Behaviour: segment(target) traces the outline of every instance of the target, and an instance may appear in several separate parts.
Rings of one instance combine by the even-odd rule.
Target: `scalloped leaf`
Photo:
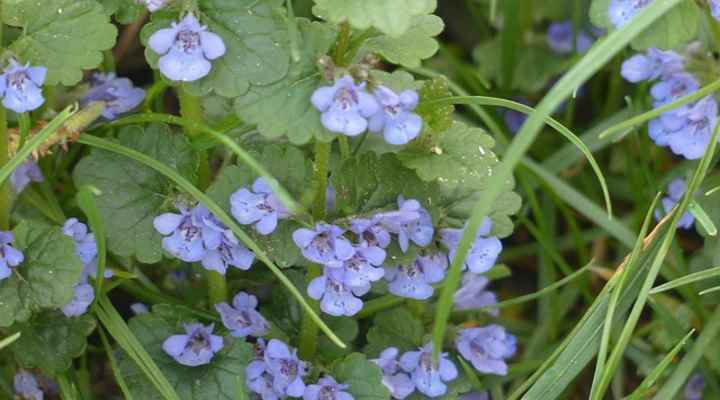
[[[407,31],[398,36],[386,35],[374,37],[367,40],[365,47],[369,50],[377,53],[389,62],[411,68],[420,66],[422,61],[435,55],[439,48],[439,44],[435,38],[444,30],[444,24],[442,19],[434,15],[420,15],[412,18],[411,25]]]
[[[390,310],[381,312],[376,315],[373,320],[373,326],[368,330],[367,337],[367,344],[364,349],[365,353],[372,357],[378,357],[382,351],[391,346],[396,347],[402,352],[406,351],[415,350],[422,345],[424,331],[422,323],[420,320],[404,308],[396,308]]]
[[[82,79],[83,70],[97,67],[102,61],[102,52],[113,47],[117,34],[117,30],[101,5],[92,0],[5,0],[3,4],[2,17],[6,24],[23,28],[23,34],[11,44],[10,48],[22,62],[29,61],[34,65],[46,66],[48,70],[45,84],[52,85],[56,84],[73,85]]]
[[[313,9],[313,13],[320,18],[335,23],[347,22],[354,28],[364,30],[372,27],[388,35],[399,36],[411,29],[413,17],[431,13],[437,8],[437,0],[431,0],[315,0],[316,5]]]
[[[332,367],[332,374],[336,379],[340,383],[349,385],[347,392],[351,394],[354,400],[390,400],[390,392],[382,382],[383,374],[379,366],[367,359],[365,355],[358,353],[352,353]]]

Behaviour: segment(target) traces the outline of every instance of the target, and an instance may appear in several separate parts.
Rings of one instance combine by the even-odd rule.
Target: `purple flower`
[[[41,66],[31,68],[29,62],[22,66],[13,59],[0,77],[0,96],[4,96],[2,102],[5,107],[18,113],[28,112],[36,109],[44,103],[41,87],[45,80],[47,69]]]
[[[471,328],[465,329],[460,331],[457,339],[457,348],[460,354],[466,359],[471,362],[474,368],[480,372],[486,374],[507,375],[507,365],[505,360],[513,355],[516,350],[516,340],[515,336],[508,334],[502,326],[492,324],[485,327]]]
[[[365,91],[366,82],[356,85],[351,76],[347,75],[336,80],[333,86],[324,86],[315,90],[311,97],[311,102],[315,108],[321,112],[321,121],[324,127],[332,132],[344,134],[348,136],[356,136],[366,131],[368,127],[368,119],[374,115],[380,110],[380,106],[375,98]]]
[[[397,359],[399,351],[396,347],[390,347],[382,351],[379,358],[370,360],[383,369],[383,377],[382,382],[389,390],[393,398],[401,400],[410,395],[415,389],[415,385],[411,380],[408,374],[401,371]]]
[[[419,98],[417,93],[412,90],[406,90],[397,94],[387,87],[380,85],[375,89],[374,94],[377,101],[380,105],[379,111],[372,116],[369,121],[369,130],[376,133],[383,132],[384,137],[387,142],[394,145],[403,145],[416,138],[422,130],[423,122],[421,117],[411,111],[416,108]]]
[[[184,324],[186,334],[182,335],[173,335],[166,339],[163,344],[163,350],[180,364],[192,367],[210,363],[214,355],[223,348],[223,338],[212,334],[214,327],[213,323],[206,327],[198,323]]]
[[[572,21],[564,21],[566,22],[553,23],[549,26],[547,31],[546,40],[550,48],[557,54],[567,54],[573,52],[573,43],[574,29]],[[592,45],[594,40],[590,35],[583,31],[577,33],[575,40],[575,48],[578,53],[585,53]]]
[[[711,13],[711,14],[716,20],[720,21],[720,1],[718,0],[709,0],[708,2],[710,7]]]
[[[400,248],[403,252],[407,251],[410,241],[421,247],[429,245],[432,241],[434,230],[430,214],[423,208],[417,200],[413,199],[405,200],[402,196],[398,196],[398,201],[399,211],[381,213],[376,216],[381,225],[392,233],[397,234]]]
[[[166,0],[138,0],[138,3],[142,4],[146,6],[149,12],[154,12],[162,8],[166,5]]]
[[[653,98],[655,99],[654,106],[657,107],[670,103],[682,97],[692,93],[698,90],[700,86],[698,81],[690,74],[684,72],[680,72],[668,76],[652,86],[650,92]]]
[[[43,400],[44,395],[38,384],[38,383],[34,375],[26,371],[19,371],[14,377],[14,387],[16,395],[18,395],[20,399],[29,400]]]
[[[276,228],[279,219],[284,219],[289,217],[288,211],[273,193],[271,187],[267,183],[264,178],[260,177],[253,182],[252,191],[243,187],[232,194],[230,199],[231,207],[231,212],[238,222],[245,225],[250,224],[255,224],[256,231],[263,235],[267,235],[273,232]]]
[[[94,294],[94,290],[92,286],[84,282],[80,282],[74,286],[74,295],[70,302],[62,307],[63,314],[68,317],[79,316],[86,313],[88,308],[95,298]]]
[[[655,218],[659,220],[670,212],[683,197],[687,188],[687,184],[683,178],[676,178],[670,182],[667,188],[667,192],[668,196],[662,198],[661,202],[663,211],[665,212],[661,213],[659,209],[655,211]],[[694,223],[694,217],[691,212],[686,211],[678,222],[678,228],[685,229],[691,229]]]
[[[649,128],[649,135],[658,146],[669,146],[673,153],[681,155],[687,159],[692,160],[702,157],[708,144],[717,120],[717,104],[713,97],[707,96],[691,106],[677,110],[672,114],[650,121]]]
[[[97,245],[95,236],[93,233],[89,232],[87,226],[76,218],[69,218],[64,224],[62,230],[65,235],[72,238],[75,242],[76,248],[76,254],[80,259],[84,265],[89,264],[96,260],[97,254]],[[92,276],[95,276],[95,272],[92,272]],[[106,270],[106,273],[111,271]]]
[[[330,315],[337,316],[350,316],[354,315],[362,309],[364,302],[355,296],[361,296],[365,294],[369,291],[370,287],[369,283],[359,286],[351,286],[344,282],[348,281],[347,274],[344,269],[332,268],[326,266],[323,271],[323,275],[312,280],[308,285],[307,291],[309,296],[316,300],[320,300],[320,307],[322,311]]]
[[[159,64],[160,72],[170,80],[187,82],[199,80],[210,73],[212,66],[209,60],[217,59],[225,54],[226,49],[221,37],[214,33],[207,31],[207,26],[202,26],[193,14],[187,14],[179,23],[173,22],[170,28],[160,29],[149,38],[148,45],[151,49],[160,55]]]
[[[684,392],[684,400],[703,400],[703,391],[705,387],[705,381],[703,377],[700,373],[694,373],[689,379],[685,387]]]
[[[12,273],[10,268],[16,267],[23,262],[24,258],[23,253],[13,247],[12,244],[14,240],[14,236],[12,232],[8,231],[0,231],[0,281],[1,281],[9,277]]]
[[[340,384],[332,377],[326,374],[324,377],[320,378],[316,384],[312,384],[307,386],[304,392],[303,397],[304,400],[354,400],[353,396],[345,391],[350,386],[346,384]]]
[[[403,370],[411,374],[411,378],[415,385],[418,391],[430,397],[437,397],[445,394],[447,390],[446,383],[457,378],[458,372],[455,366],[447,357],[447,353],[442,353],[437,364],[433,363],[432,358],[432,343],[429,342],[417,351],[405,352],[400,359],[400,365]]]
[[[249,363],[246,369],[246,383],[249,389],[258,395],[263,400],[278,400],[283,395],[275,392],[273,385],[273,378],[268,369],[265,360],[265,355],[266,345],[264,339],[258,337],[255,347],[255,359]]]
[[[130,80],[126,78],[117,78],[114,73],[103,74],[101,73],[96,73],[91,80],[91,87],[82,99],[81,102],[85,104],[95,101],[103,101],[105,106],[102,113],[103,117],[109,120],[113,120],[119,115],[130,111],[141,103],[145,97],[145,91],[140,88],[135,88]]]
[[[442,281],[445,277],[448,264],[447,256],[443,253],[436,253],[429,256],[418,256],[416,260],[409,264],[386,268],[385,278],[389,283],[388,288],[391,293],[397,296],[410,298],[420,300],[424,300],[431,297],[434,291],[432,284]]]
[[[653,80],[661,77],[665,77],[684,71],[685,62],[684,58],[679,54],[671,50],[666,51],[651,47],[646,54],[637,54],[622,63],[621,74],[627,81],[635,83],[647,80]]]
[[[175,257],[186,262],[194,262],[201,261],[205,255],[205,249],[204,240],[208,240],[211,243],[217,243],[221,241],[221,234],[215,230],[208,227],[203,221],[208,215],[207,209],[203,207],[196,207],[190,210],[182,206],[178,206],[180,214],[170,213],[163,214],[155,218],[153,222],[155,229],[161,234],[165,236],[162,240],[163,249]]]
[[[344,275],[344,283],[353,287],[364,287],[370,283],[381,279],[384,275],[385,271],[381,268],[386,256],[386,252],[379,247],[363,245],[355,246],[355,254],[348,260],[343,263]]]
[[[149,309],[147,305],[143,303],[138,302],[130,305],[130,308],[134,315],[138,315],[145,314],[149,312]]]
[[[337,226],[323,223],[318,223],[314,230],[300,228],[293,232],[292,236],[295,243],[301,250],[304,257],[313,262],[321,264],[330,267],[339,268],[354,255],[355,251],[350,242],[342,235],[345,231]]]
[[[10,179],[13,191],[17,194],[21,193],[27,186],[31,182],[42,182],[44,179],[42,172],[36,162],[30,158],[18,166],[12,173]]]
[[[305,391],[305,385],[302,379],[307,373],[305,363],[297,357],[297,350],[291,349],[284,343],[276,339],[271,339],[264,352],[264,358],[267,370],[272,377],[272,383],[274,391],[281,397],[287,396],[294,397],[301,397]]]
[[[391,240],[390,233],[383,226],[379,224],[376,218],[371,219],[357,218],[350,221],[350,230],[358,236],[358,241],[362,244],[369,246],[376,246],[381,248],[385,248],[390,244]]]
[[[229,229],[203,206],[198,206],[202,215],[201,221],[207,229],[204,230],[203,239],[206,250],[201,262],[205,269],[216,271],[224,276],[229,266],[233,266],[243,270],[248,270],[251,266],[255,257],[254,253],[249,250],[239,242],[234,233]],[[214,234],[208,234],[208,232],[214,232]]]
[[[485,276],[466,271],[463,276],[460,288],[455,292],[454,299],[455,307],[459,310],[466,310],[475,309],[492,305],[497,303],[496,295],[492,292],[485,289],[489,282]],[[494,308],[484,310],[493,316],[499,315],[499,310]]]
[[[466,257],[464,266],[474,273],[483,273],[488,271],[494,266],[498,256],[502,250],[502,244],[497,237],[487,237],[490,233],[492,223],[490,219],[486,217],[477,233],[475,240],[472,247]],[[460,229],[442,229],[440,233],[441,240],[449,250],[450,261],[454,259],[458,243],[464,231]]]
[[[610,21],[616,28],[620,28],[628,22],[643,8],[649,4],[654,0],[612,0],[609,5],[608,14]]]
[[[223,324],[230,332],[233,337],[240,337],[252,336],[259,337],[265,335],[269,328],[267,321],[260,313],[255,310],[258,304],[257,298],[244,292],[240,292],[233,298],[233,305],[231,306],[224,302],[216,304],[215,307],[221,317]]]

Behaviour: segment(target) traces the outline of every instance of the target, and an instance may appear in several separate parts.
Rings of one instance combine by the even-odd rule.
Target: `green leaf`
[[[357,321],[351,318],[337,317],[325,317],[324,319],[332,330],[338,335],[343,342],[350,345],[347,349],[341,349],[333,344],[327,337],[321,335],[318,339],[318,349],[319,357],[324,360],[329,361],[335,360],[347,354],[351,351],[352,343],[357,337],[359,330]]]
[[[8,327],[15,322],[27,321],[31,314],[42,309],[54,309],[64,306],[72,299],[74,292],[73,287],[80,279],[82,263],[75,253],[75,243],[71,238],[63,234],[61,228],[34,221],[23,221],[15,229],[15,247],[24,253],[25,261],[14,269],[15,273],[0,282],[0,327]]]
[[[235,109],[239,117],[246,122],[256,124],[261,134],[268,138],[287,137],[292,143],[299,144],[307,143],[311,138],[327,141],[333,136],[323,128],[320,122],[320,115],[310,102],[311,95],[320,86],[327,85],[317,70],[316,64],[319,58],[327,53],[335,39],[336,33],[332,28],[324,24],[311,22],[305,19],[298,19],[298,44],[301,51],[299,61],[292,64],[288,73],[283,79],[269,85],[255,85],[235,101]]]
[[[427,101],[442,98],[451,97],[453,94],[449,87],[449,82],[447,78],[443,77],[437,77],[425,82],[419,93],[420,101],[416,111],[423,119],[424,124],[435,132],[443,132],[451,128],[453,124],[453,114],[455,110],[455,106],[451,104],[439,106],[426,104]]]
[[[48,71],[45,84],[50,85],[58,84],[73,85],[81,80],[83,70],[97,67],[102,61],[102,51],[109,49],[114,45],[117,33],[115,26],[111,24],[102,6],[93,0],[8,0],[3,3],[3,20],[6,24],[23,28],[23,34],[9,47],[21,61],[29,61],[34,65],[41,65],[47,67]]]
[[[119,256],[135,256],[142,263],[154,263],[161,260],[161,237],[153,227],[153,219],[167,207],[174,187],[169,180],[150,168],[121,155],[95,149],[91,154],[80,161],[74,171],[75,185],[79,188],[87,184],[95,186],[102,192],[97,198],[98,207],[105,223],[109,250]],[[163,124],[151,124],[144,129],[138,126],[123,127],[118,136],[121,144],[144,153],[172,167],[185,177],[194,177],[197,159],[185,137],[180,134],[174,134],[168,126]]]
[[[432,13],[437,5],[435,0],[395,0],[391,1],[383,0],[315,0],[316,5],[313,9],[313,13],[320,18],[336,23],[347,22],[354,28],[363,30],[371,28],[375,28],[382,32],[391,36],[400,36],[412,27],[412,17]]]
[[[379,366],[368,360],[365,355],[358,353],[353,353],[332,367],[332,374],[339,383],[349,385],[347,392],[351,394],[355,400],[388,400],[390,397],[390,392],[382,382],[383,373]]]
[[[387,35],[379,36],[368,39],[365,45],[368,50],[378,53],[389,62],[407,67],[420,67],[421,61],[432,57],[438,51],[439,47],[436,37],[444,30],[444,24],[442,19],[434,15],[421,15],[412,17],[411,26],[407,31],[398,36]]]
[[[222,38],[226,48],[226,54],[212,62],[213,66],[209,75],[197,81],[187,84],[188,91],[196,95],[205,95],[212,91],[227,98],[241,95],[254,85],[267,85],[283,79],[288,73],[290,58],[286,26],[279,8],[284,2],[280,0],[199,0],[198,4],[200,11],[200,22],[208,26],[208,30],[217,34]],[[161,10],[153,13],[152,22],[143,28],[141,35],[144,45],[153,33],[160,29],[169,27],[171,22],[177,18],[177,12]],[[156,69],[159,55],[147,47],[145,53],[149,64]]]
[[[65,371],[71,366],[72,359],[84,353],[86,346],[86,337],[95,329],[95,319],[89,315],[69,318],[57,311],[40,314],[27,322],[19,324],[15,328],[22,333],[21,337],[11,348],[18,363],[24,368],[41,368],[46,374],[53,375]]]
[[[382,351],[391,346],[397,347],[401,352],[415,350],[422,345],[424,329],[421,321],[404,308],[396,308],[379,313],[373,318],[373,325],[369,330],[367,334],[367,344],[364,349],[365,353],[372,357],[378,356]]]
[[[114,12],[116,21],[122,24],[129,24],[137,20],[143,13],[146,8],[143,4],[136,0],[117,0],[117,10]]]
[[[181,324],[191,321],[181,321],[177,318],[157,316],[154,312],[132,318],[129,323],[130,329],[150,355],[161,371],[175,389],[181,399],[186,400],[236,400],[240,392],[247,397],[245,382],[245,368],[254,356],[252,345],[228,335],[223,336],[224,348],[214,356],[210,364],[194,367],[189,367],[179,364],[162,350],[162,344],[169,336],[185,332]],[[135,398],[147,400],[162,398],[157,390],[136,365],[124,352],[117,352],[119,369],[126,381],[129,390]]]

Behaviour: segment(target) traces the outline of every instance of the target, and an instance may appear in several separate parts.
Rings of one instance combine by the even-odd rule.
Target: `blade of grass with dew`
[[[687,192],[673,210],[670,216],[669,229],[664,235],[659,252],[655,255],[650,269],[630,313],[625,322],[616,344],[608,360],[607,365],[597,385],[593,385],[591,393],[591,400],[601,400],[607,388],[631,338],[656,278],[673,242],[676,232],[677,223],[688,208],[692,199],[692,194],[698,190],[710,167],[717,144],[717,139],[720,132],[720,122],[714,128],[709,144],[694,173],[688,184]]]
[[[683,358],[677,365],[668,379],[656,394],[654,398],[658,400],[671,399],[679,392],[698,363],[714,341],[716,341],[720,330],[720,306],[715,308],[710,318],[700,331],[698,337]]]
[[[132,395],[120,371],[118,366],[117,361],[113,353],[113,350],[102,327],[98,327],[98,332],[102,343],[108,357],[108,359],[112,372],[121,391],[126,400],[133,400]]]
[[[700,99],[716,91],[720,90],[720,80],[716,80],[692,93],[672,102],[624,121],[611,127],[600,133],[599,138],[604,139],[614,134],[634,127],[640,124],[660,116],[663,113]]]
[[[273,191],[278,197],[282,203],[292,214],[299,215],[307,214],[300,204],[295,201],[292,197],[257,160],[253,157],[239,145],[224,134],[196,121],[168,114],[154,113],[146,113],[144,114],[138,114],[118,119],[108,124],[109,127],[116,127],[130,124],[143,123],[159,122],[176,125],[196,131],[213,137],[229,148],[237,155],[239,159],[259,175],[266,178]]]
[[[180,399],[173,387],[135,336],[109,300],[104,294],[100,294],[96,302],[95,313],[102,324],[111,336],[115,339],[117,343],[128,355],[156,388],[165,400],[178,400]]]
[[[714,223],[710,217],[702,207],[696,200],[692,200],[689,207],[689,211],[695,218],[696,222],[700,224],[705,231],[711,236],[716,236],[718,232],[716,227]]]
[[[68,106],[27,142],[24,146],[17,151],[15,156],[6,164],[0,169],[0,184],[4,182],[20,164],[26,161],[28,157],[62,126],[78,109],[72,106]]]
[[[681,286],[700,281],[710,278],[715,277],[720,277],[720,267],[713,267],[705,270],[689,274],[677,279],[667,282],[652,289],[649,293],[651,294],[655,294],[667,291]]]
[[[616,273],[620,275],[618,284],[613,288],[605,318],[595,369],[591,391],[599,381],[601,377],[601,373],[604,369],[607,357],[607,353],[610,343],[610,337],[615,316],[615,312],[619,298],[625,286],[625,282],[635,266],[642,249],[642,240],[637,240],[635,245],[632,250],[625,269]],[[646,234],[653,219],[655,207],[660,198],[660,193],[654,199],[646,214],[638,237],[643,238]]]
[[[250,250],[254,252],[257,258],[264,263],[299,303],[303,309],[311,315],[312,319],[327,336],[332,341],[341,348],[347,347],[313,310],[307,301],[295,286],[270,259],[266,253],[260,248],[220,206],[201,191],[171,168],[144,154],[118,144],[93,136],[84,136],[77,141],[83,144],[113,152],[123,155],[148,166],[170,179],[182,189],[188,193],[205,206],[237,236]]]
[[[17,332],[1,340],[0,341],[0,350],[10,345],[20,338],[21,334],[21,332]]]
[[[562,124],[548,115],[544,121],[579,149],[589,162],[600,184],[606,204],[607,213],[612,217],[612,205],[605,177],[602,171],[590,150],[581,139]],[[433,100],[426,102],[427,105],[463,104],[469,103],[481,105],[486,105],[502,107],[530,115],[536,110],[531,107],[514,101],[499,98],[483,96],[458,96]]]
[[[686,345],[690,338],[696,331],[693,329],[683,337],[646,377],[636,389],[636,390],[624,399],[629,400],[639,400],[647,397],[647,396],[652,390],[655,383],[664,371],[668,368],[682,348]]]
[[[95,196],[101,194],[96,187],[85,185],[77,192],[77,200],[78,204],[85,214],[88,220],[88,223],[95,237],[97,250],[95,288],[95,293],[99,294],[102,293],[102,286],[105,279],[104,276],[106,268],[107,255],[107,251],[105,231],[105,226],[97,206]]]

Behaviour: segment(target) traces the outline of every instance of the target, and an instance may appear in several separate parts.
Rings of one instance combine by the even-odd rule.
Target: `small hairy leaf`
[[[373,400],[390,399],[390,394],[388,390],[382,382],[383,373],[379,366],[367,359],[365,355],[358,353],[353,353],[332,367],[332,374],[336,379],[340,383],[349,385],[347,392],[351,394],[355,400]]]
[[[312,10],[316,16],[334,23],[347,22],[354,28],[363,30],[373,27],[386,34],[393,36],[400,36],[411,28],[414,16],[432,13],[437,5],[435,0],[395,0],[391,1],[383,0],[315,0],[316,6]]]
[[[432,57],[438,51],[439,47],[438,43],[435,37],[441,33],[444,28],[444,24],[441,18],[434,15],[420,15],[412,18],[411,25],[407,31],[398,36],[386,35],[374,37],[368,40],[365,45],[368,50],[378,53],[389,62],[407,67],[420,67],[421,61]]]
[[[2,17],[6,24],[23,28],[23,34],[11,44],[10,48],[21,61],[30,61],[33,65],[44,66],[48,69],[46,84],[53,85],[57,84],[72,85],[82,80],[82,70],[94,68],[102,62],[102,51],[109,49],[115,44],[117,31],[102,6],[93,0],[10,0],[3,2]]]
[[[86,337],[95,329],[95,319],[89,315],[68,318],[58,311],[42,313],[25,323],[18,324],[15,328],[21,332],[21,337],[11,347],[17,361],[25,368],[41,368],[46,374],[53,375],[65,371],[71,366],[72,359],[79,356],[86,350]]]
[[[23,253],[25,258],[22,264],[15,268],[15,273],[0,282],[0,327],[8,327],[16,321],[21,322],[27,320],[33,313],[43,309],[54,309],[64,306],[72,299],[74,292],[73,287],[79,281],[82,268],[82,263],[75,253],[75,244],[72,238],[64,235],[59,227],[35,221],[23,221],[15,229],[15,247]]]
[[[422,346],[423,332],[424,334],[422,322],[404,308],[397,308],[379,313],[374,317],[372,326],[367,333],[367,344],[364,350],[367,355],[371,357],[378,357],[382,351],[391,346],[396,347],[402,352],[414,350]]]
[[[173,189],[171,182],[156,171],[126,157],[105,151],[94,150],[91,154],[80,161],[74,171],[74,180],[78,188],[87,184],[95,186],[102,192],[97,198],[98,207],[105,223],[109,251],[121,256],[135,256],[140,262],[153,263],[161,260],[161,236],[153,228],[153,219],[169,206],[168,201]],[[119,143],[142,152],[175,169],[186,177],[194,176],[197,163],[197,159],[187,139],[182,134],[174,134],[168,126],[163,124],[153,124],[144,129],[138,126],[131,126],[123,128],[118,135]]]

